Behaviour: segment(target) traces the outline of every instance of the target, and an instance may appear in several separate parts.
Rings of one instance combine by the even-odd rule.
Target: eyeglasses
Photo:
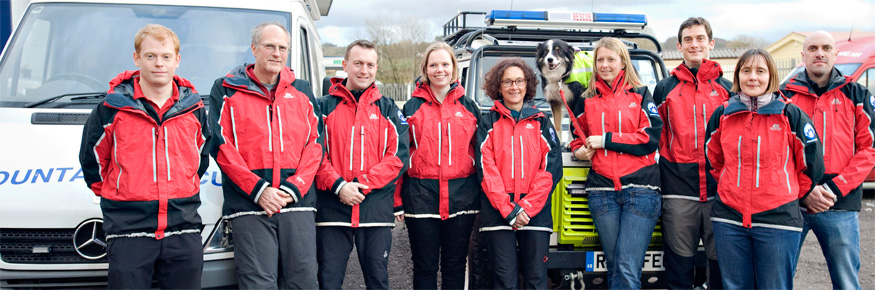
[[[287,46],[281,46],[283,45],[278,46],[274,44],[260,44],[261,46],[270,51],[276,51],[278,48],[279,52],[284,53],[288,52],[289,47]]]
[[[501,82],[502,86],[508,88],[512,86],[514,84],[519,87],[521,87],[525,85],[526,84],[526,80],[524,79],[518,79],[516,80],[502,80]]]

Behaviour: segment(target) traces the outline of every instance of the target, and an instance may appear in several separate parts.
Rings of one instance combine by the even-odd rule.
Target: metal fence
[[[780,59],[775,61],[776,66],[778,73],[778,81],[782,80],[790,73],[796,68],[799,63],[799,59]],[[724,78],[730,81],[734,80],[733,79],[733,75],[735,68],[735,64],[726,65],[722,67],[724,74]]]
[[[413,84],[380,84],[378,86],[379,90],[382,95],[392,99],[397,102],[406,102],[412,93],[413,89]]]

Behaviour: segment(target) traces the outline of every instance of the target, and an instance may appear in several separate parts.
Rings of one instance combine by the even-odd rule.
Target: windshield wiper
[[[38,101],[26,104],[22,107],[27,108],[32,108],[41,106],[50,103],[54,102],[63,98],[70,97],[74,101],[78,100],[91,99],[101,99],[105,97],[106,93],[104,92],[87,92],[85,93],[76,93],[64,94],[52,97]]]

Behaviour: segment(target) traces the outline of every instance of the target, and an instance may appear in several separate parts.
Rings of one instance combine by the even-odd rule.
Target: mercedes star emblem
[[[106,254],[106,246],[105,237],[106,235],[102,227],[102,220],[98,219],[91,219],[82,223],[76,230],[73,237],[74,248],[79,255],[85,259],[94,260],[103,258]]]

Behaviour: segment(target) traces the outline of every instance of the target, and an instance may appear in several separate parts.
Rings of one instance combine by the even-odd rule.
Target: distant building
[[[345,77],[348,75],[343,71],[342,64],[344,56],[323,56],[323,62],[326,72],[326,76],[334,76]]]

